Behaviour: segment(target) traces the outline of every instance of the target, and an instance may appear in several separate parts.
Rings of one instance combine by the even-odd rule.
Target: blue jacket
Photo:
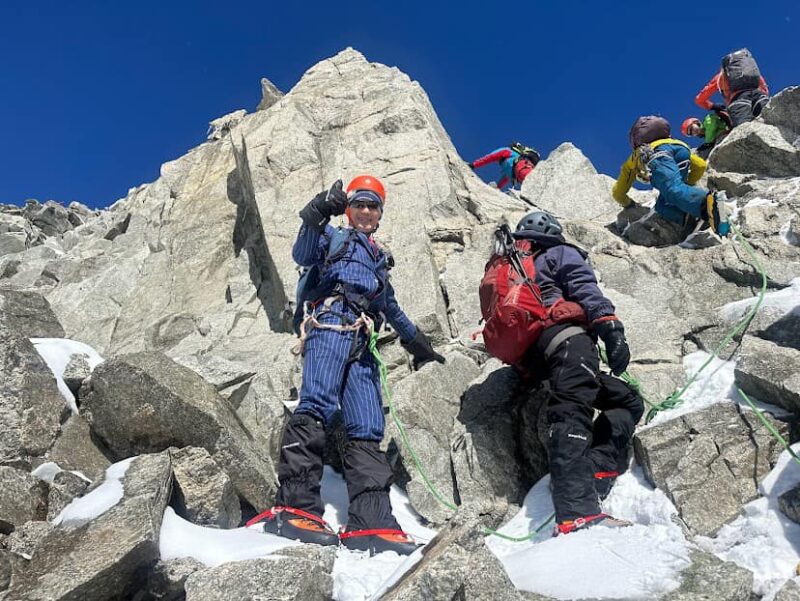
[[[346,295],[363,297],[369,301],[369,312],[376,316],[382,312],[391,326],[396,330],[403,341],[411,341],[416,335],[416,327],[405,314],[397,302],[394,291],[389,279],[389,270],[386,253],[363,233],[353,231],[352,236],[341,256],[324,269],[322,280],[323,287],[332,290],[339,284],[344,287]],[[322,265],[325,261],[331,238],[336,230],[330,225],[326,225],[323,233],[302,224],[291,253],[294,261],[302,266]]]
[[[545,306],[550,306],[561,298],[578,303],[584,310],[590,323],[602,317],[615,315],[615,308],[612,302],[606,298],[600,290],[593,270],[587,261],[587,253],[567,243],[562,236],[548,235],[530,231],[514,232],[514,238],[520,240],[530,240],[541,251],[534,260],[536,271],[535,283],[540,287]]]

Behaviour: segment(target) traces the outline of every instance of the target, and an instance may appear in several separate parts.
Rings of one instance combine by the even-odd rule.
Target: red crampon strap
[[[606,472],[597,472],[594,474],[594,478],[597,479],[614,478],[620,476],[619,472],[613,471],[608,471]]]
[[[266,519],[270,519],[274,517],[279,513],[284,512],[308,519],[321,524],[327,527],[325,520],[311,513],[291,507],[281,506],[277,506],[263,512],[246,522],[246,527],[248,527]]]
[[[364,536],[383,535],[401,535],[411,540],[411,537],[403,531],[398,529],[365,529],[361,530],[347,531],[339,533],[339,539],[344,539]]]
[[[609,517],[607,513],[599,513],[599,514],[577,518],[573,520],[567,520],[556,525],[557,532],[563,534],[568,534],[580,528],[593,521],[604,518]]]

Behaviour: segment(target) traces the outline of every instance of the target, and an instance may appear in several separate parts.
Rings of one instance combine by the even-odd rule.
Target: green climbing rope
[[[683,395],[699,376],[725,348],[735,337],[745,330],[756,314],[763,302],[767,287],[767,280],[766,273],[751,246],[732,222],[731,227],[734,234],[734,238],[746,251],[760,275],[762,280],[761,287],[757,301],[750,310],[728,333],[708,358],[680,390],[675,391],[659,404],[652,405],[646,416],[646,423],[650,422],[660,411],[673,408],[683,402]]]
[[[759,410],[752,400],[749,397],[741,388],[737,387],[738,392],[744,399],[770,433],[784,448],[793,458],[796,462],[800,463],[800,458],[780,433],[766,418],[763,412]]]
[[[457,506],[447,501],[431,481],[421,463],[409,440],[404,427],[397,414],[387,380],[388,370],[377,347],[378,333],[372,329],[368,343],[368,347],[378,366],[382,389],[393,421],[398,430],[402,443],[409,454],[416,469],[429,492],[438,502],[451,511],[457,511]],[[554,513],[550,517],[527,535],[522,537],[513,537],[485,527],[483,532],[514,542],[522,542],[533,539],[550,523],[554,520]]]

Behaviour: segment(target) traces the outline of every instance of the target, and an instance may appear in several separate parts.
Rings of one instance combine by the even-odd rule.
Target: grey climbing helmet
[[[516,232],[527,231],[531,231],[549,235],[558,235],[562,233],[562,227],[556,218],[548,213],[541,211],[534,211],[523,217],[519,222],[516,228]]]

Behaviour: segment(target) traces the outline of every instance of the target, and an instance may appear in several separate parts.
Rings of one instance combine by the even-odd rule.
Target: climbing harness
[[[341,295],[327,297],[319,303],[307,303],[306,314],[299,327],[299,340],[297,344],[291,351],[294,355],[304,355],[305,343],[310,333],[314,328],[331,330],[341,332],[356,332],[363,328],[369,333],[374,330],[374,320],[362,311],[356,320],[352,322],[346,314],[335,311],[332,307],[334,303],[341,301],[346,303],[345,297]],[[318,317],[325,313],[332,313],[342,318],[343,324],[321,323]],[[317,307],[323,308],[318,312]]]

